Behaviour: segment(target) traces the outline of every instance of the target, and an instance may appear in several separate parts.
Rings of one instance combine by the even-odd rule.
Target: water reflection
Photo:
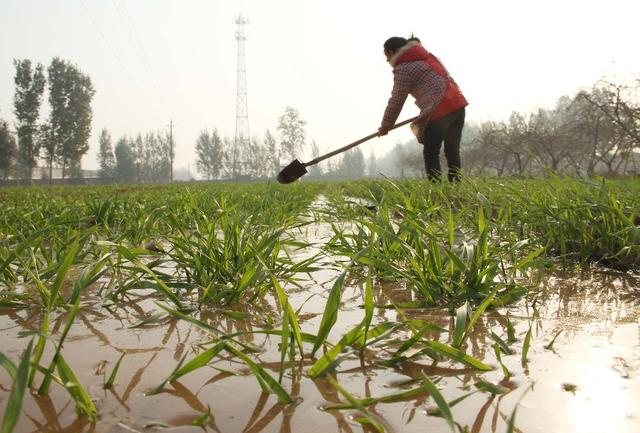
[[[449,402],[474,389],[474,384],[482,379],[514,388],[509,394],[496,396],[478,392],[452,408],[455,420],[472,433],[504,431],[520,393],[534,380],[537,384],[518,411],[518,431],[565,431],[570,432],[637,431],[640,424],[637,403],[640,399],[640,346],[638,280],[633,276],[589,270],[555,275],[544,282],[544,289],[521,304],[483,314],[461,349],[483,362],[499,366],[493,350],[494,333],[507,342],[507,324],[512,323],[517,341],[510,344],[515,353],[501,357],[514,377],[505,382],[501,369],[482,374],[452,360],[435,360],[424,356],[387,366],[383,363],[411,334],[408,328],[399,328],[389,340],[367,347],[363,359],[355,355],[347,357],[331,376],[357,398],[379,397],[407,389],[402,383],[416,386],[423,373],[434,379]],[[189,360],[217,336],[184,322],[167,316],[138,327],[133,327],[155,314],[154,296],[147,294],[105,308],[101,299],[86,298],[64,348],[65,357],[98,405],[100,419],[95,425],[76,415],[73,403],[59,387],[44,397],[26,396],[23,416],[16,431],[37,432],[108,431],[122,427],[145,432],[154,426],[187,426],[212,409],[202,428],[217,432],[299,432],[322,431],[355,432],[368,430],[354,421],[355,410],[318,410],[324,406],[345,401],[324,377],[312,380],[305,374],[315,360],[306,359],[286,368],[283,384],[296,403],[283,406],[273,395],[264,393],[245,364],[227,353],[222,353],[207,366],[166,385],[162,393],[150,397],[144,394],[162,382],[185,354]],[[279,303],[269,294],[257,306],[237,305],[225,310],[203,306],[196,318],[225,334],[237,334],[239,340],[260,352],[250,356],[276,379],[280,370],[279,349],[280,338],[254,332],[281,326],[270,318],[279,317]],[[446,429],[446,422],[426,413],[435,403],[426,393],[404,401],[373,404],[366,409],[390,431],[414,432]],[[423,337],[449,343],[456,323],[448,310],[436,309],[402,309],[376,308],[374,322],[423,320],[449,331],[429,330]],[[39,329],[42,311],[31,308],[20,310],[4,310],[0,318],[4,354],[16,360],[26,341],[15,337],[21,329]],[[308,332],[317,333],[325,292],[332,279],[325,275],[306,291],[292,287],[291,301],[300,311],[300,325]],[[344,294],[335,333],[330,336],[331,343],[362,320],[363,281],[352,281]],[[377,305],[414,300],[412,293],[402,286],[376,283],[373,290]],[[122,352],[125,356],[113,388],[102,390],[104,381]],[[533,339],[525,368],[520,360],[524,338],[531,326]],[[11,385],[3,371],[0,377],[0,411],[3,407]],[[51,333],[57,337],[66,320],[65,313],[52,318]],[[544,348],[560,330],[552,351]],[[575,392],[568,392],[562,384],[575,384]],[[309,291],[316,293],[309,302]]]

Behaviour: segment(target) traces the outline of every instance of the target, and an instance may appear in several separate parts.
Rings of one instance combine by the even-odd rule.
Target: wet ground
[[[452,408],[454,421],[471,432],[504,432],[517,402],[516,432],[595,432],[640,432],[640,280],[633,276],[594,268],[547,277],[536,299],[485,314],[477,324],[466,345],[466,352],[496,368],[481,374],[452,361],[435,362],[426,356],[387,367],[376,360],[387,358],[395,346],[366,352],[364,364],[356,355],[345,360],[333,375],[341,386],[358,398],[398,393],[423,372],[433,378],[441,378],[437,385],[448,402],[476,389],[473,384],[483,379],[512,390],[503,396],[477,392]],[[263,394],[254,376],[242,362],[224,354],[208,365],[165,386],[159,395],[146,395],[171,373],[184,353],[198,353],[211,336],[186,322],[168,318],[140,327],[132,327],[159,310],[151,293],[114,305],[105,305],[97,296],[88,294],[62,351],[67,361],[98,407],[98,421],[92,425],[78,415],[66,391],[54,383],[46,397],[27,395],[16,432],[203,432],[361,432],[364,428],[353,419],[359,416],[355,410],[323,410],[329,405],[345,401],[325,378],[312,380],[305,374],[313,361],[301,362],[289,369],[282,383],[294,398],[296,404],[282,405],[273,394]],[[410,400],[369,406],[368,411],[390,432],[450,432],[446,421],[428,413],[436,405],[428,395],[420,395]],[[314,273],[300,288],[286,288],[293,306],[300,309],[301,330],[316,334],[329,289],[339,272],[328,269]],[[38,328],[42,313],[37,310],[0,310],[0,352],[17,361],[27,342],[19,333]],[[276,307],[269,296],[261,307],[245,319],[234,318],[219,309],[203,309],[198,318],[229,332],[259,330],[267,324],[265,313]],[[335,342],[362,319],[362,281],[353,280],[342,295],[343,306],[328,341]],[[278,338],[253,333],[242,340],[260,349],[257,359],[276,378],[279,370]],[[515,353],[501,357],[511,375],[507,380],[493,350],[492,332],[506,340],[507,316],[514,326],[517,339],[511,346]],[[426,319],[446,329],[453,329],[453,319],[446,310],[416,309],[401,312],[408,318]],[[398,285],[375,284],[375,300],[384,305],[388,299],[402,299],[408,292]],[[11,382],[5,371],[0,369],[0,412],[4,412]],[[403,319],[396,310],[378,308],[374,315],[374,324]],[[113,389],[104,390],[102,385],[123,352],[124,356]],[[522,342],[531,326],[532,339],[525,366],[521,363]],[[61,315],[52,327],[58,336],[65,318]],[[428,335],[447,343],[449,333]],[[210,410],[200,426],[191,425]],[[393,334],[401,342],[408,334]],[[323,232],[308,235],[322,238]]]

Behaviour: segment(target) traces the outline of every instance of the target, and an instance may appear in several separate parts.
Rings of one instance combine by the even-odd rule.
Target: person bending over
[[[458,86],[441,62],[421,45],[420,40],[414,37],[407,39],[400,37],[390,37],[384,44],[384,55],[393,69],[394,81],[391,96],[389,100],[378,133],[379,137],[386,135],[395,123],[409,94],[413,96],[420,111],[418,119],[411,124],[411,128],[419,143],[423,144],[423,153],[427,177],[433,181],[440,180],[441,172],[439,157],[441,147],[444,141],[444,151],[447,162],[449,181],[459,181],[461,173],[460,146],[461,135],[465,119],[465,107],[469,104]]]

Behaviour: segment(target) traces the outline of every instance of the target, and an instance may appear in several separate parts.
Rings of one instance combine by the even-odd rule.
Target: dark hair
[[[384,46],[383,46],[385,51],[395,52],[402,47],[408,42],[406,38],[400,37],[391,37],[385,41]]]
[[[412,34],[410,38],[406,39],[402,37],[392,37],[386,40],[383,46],[385,51],[389,51],[394,53],[408,43],[414,41],[420,43],[420,39]]]

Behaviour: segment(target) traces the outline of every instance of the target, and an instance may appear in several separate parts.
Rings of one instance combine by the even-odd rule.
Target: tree
[[[510,117],[508,123],[501,125],[501,129],[503,140],[503,144],[502,153],[508,158],[509,168],[512,172],[519,175],[523,175],[532,157],[531,153],[526,143],[529,135],[528,126],[523,115],[513,111]]]
[[[319,163],[314,165],[310,166],[309,171],[310,177],[318,177],[322,176],[322,169]],[[320,155],[320,150],[315,140],[313,140],[311,144],[311,155],[312,159],[317,159]]]
[[[535,175],[550,170],[572,174],[583,173],[591,175],[600,171],[610,175],[637,172],[637,155],[640,150],[640,108],[637,104],[640,87],[600,82],[589,91],[583,90],[573,97],[561,96],[552,110],[541,109],[527,116],[513,112],[508,122],[486,122],[479,126],[469,124],[465,129],[465,137],[471,132],[470,144],[463,148],[468,173],[498,175]]]
[[[601,156],[607,153],[614,134],[615,126],[598,108],[589,103],[584,96],[588,93],[581,90],[571,101],[569,105],[569,113],[573,130],[577,137],[575,144],[568,152],[567,157],[576,172],[583,172],[589,175],[593,175],[601,161]],[[595,88],[593,94],[587,96],[594,97],[600,99],[599,91]]]
[[[414,177],[418,178],[426,176],[426,170],[423,157],[421,153],[415,146],[416,142],[412,139],[410,146],[405,146],[404,152],[399,160],[402,167],[402,176]]]
[[[39,134],[39,138],[40,148],[44,150],[44,157],[46,161],[48,169],[48,178],[51,183],[53,164],[56,158],[57,153],[57,148],[55,139],[51,133],[51,128],[49,124],[44,124],[40,126]]]
[[[371,149],[370,152],[367,168],[367,173],[369,177],[373,177],[377,176],[378,170],[378,169],[375,156],[373,149]]]
[[[7,179],[11,173],[14,167],[17,149],[15,138],[9,129],[8,123],[4,120],[0,120],[0,179]]]
[[[223,167],[224,152],[223,143],[216,129],[214,129],[211,134],[205,130],[201,132],[196,142],[196,153],[197,157],[196,166],[199,173],[205,176],[207,180],[217,179],[220,175]]]
[[[269,169],[270,175],[275,176],[279,173],[280,169],[280,149],[278,148],[276,140],[269,130],[266,130],[265,135],[263,142],[270,168]]]
[[[268,151],[264,145],[256,138],[252,138],[248,144],[247,148],[244,155],[244,160],[246,161],[245,168],[245,174],[255,179],[259,179],[271,176],[269,172],[270,166],[268,156]]]
[[[88,139],[90,135],[92,115],[91,102],[95,92],[89,77],[83,73],[75,66],[56,57],[52,61],[48,69],[49,87],[49,101],[50,107],[49,130],[50,138],[55,144],[55,155],[62,165],[62,176],[64,179],[66,167],[79,167],[81,158],[89,149]]]
[[[213,164],[213,147],[211,142],[211,138],[207,130],[203,130],[197,138],[195,148],[197,160],[196,161],[196,170],[208,180],[213,178],[212,168]]]
[[[234,164],[236,163],[234,153],[236,150],[236,144],[235,140],[225,137],[223,141],[223,148],[224,150],[222,159],[221,172],[222,177],[233,179],[237,176],[236,168]]]
[[[112,141],[110,134],[105,127],[101,132],[99,140],[99,153],[98,157],[99,169],[99,177],[105,179],[113,178],[116,174],[116,160],[113,152]]]
[[[225,139],[225,146],[227,150],[226,159],[227,168],[229,171],[229,177],[232,179],[237,179],[241,175],[242,159],[242,153],[241,151],[244,144],[242,137],[237,137],[233,139]]]
[[[602,96],[601,98],[592,98],[588,93],[584,93],[582,97],[602,111],[621,131],[621,133],[627,135],[634,143],[634,147],[640,146],[640,106],[632,103],[633,99],[637,99],[638,87],[633,87],[601,81],[594,88],[594,94],[597,90]],[[638,86],[640,86],[640,80],[638,80]],[[635,92],[636,98],[633,98]]]
[[[19,60],[13,60],[16,72],[14,79],[15,86],[14,105],[14,113],[16,117],[16,125],[18,140],[18,162],[24,170],[28,179],[32,180],[32,170],[36,165],[39,154],[39,143],[36,136],[38,129],[37,122],[45,85],[44,67],[38,63],[33,71],[31,61],[27,59]]]
[[[401,178],[405,176],[405,168],[404,164],[407,159],[407,154],[404,149],[400,143],[396,143],[392,151],[393,159],[394,163],[398,168],[399,173]],[[413,157],[409,156],[409,160]]]
[[[498,176],[503,176],[508,168],[508,164],[510,155],[503,151],[507,147],[507,143],[504,124],[491,121],[488,121],[481,124],[476,137],[478,147],[483,150],[480,155],[482,158],[482,171],[487,170],[492,174]]]
[[[296,159],[296,155],[300,150],[301,152],[305,142],[305,136],[304,125],[307,123],[301,119],[298,111],[294,108],[287,106],[283,115],[279,117],[278,131],[280,132],[281,138],[280,143],[283,154],[291,160]]]
[[[339,155],[338,155],[334,158],[329,158],[326,162],[326,168],[324,176],[329,178],[338,177],[341,160]]]
[[[129,141],[126,137],[122,137],[117,143],[114,151],[116,163],[116,174],[119,181],[130,183],[135,181],[137,176],[136,169],[136,165],[134,153],[131,148]]]
[[[218,133],[217,129],[214,128],[211,135],[212,149],[212,167],[211,171],[213,179],[218,179],[222,174],[224,169],[225,163],[226,148],[224,143],[222,139]]]
[[[356,179],[364,176],[365,168],[365,161],[364,156],[360,148],[356,147],[344,153],[340,169],[341,177],[349,179]]]
[[[623,163],[622,171],[626,171],[630,160],[635,161],[635,156],[638,152],[640,145],[640,107],[637,103],[639,87],[630,87],[626,85],[619,85],[603,81],[594,86],[593,92],[582,92],[579,96],[598,110],[604,117],[612,137],[609,141],[609,148],[599,150],[600,160],[605,163],[610,172],[619,171]]]
[[[134,173],[134,181],[143,182],[147,175],[144,171],[145,170],[144,155],[144,143],[142,135],[139,132],[134,139],[128,138],[127,142],[132,153],[135,168]]]
[[[167,134],[148,132],[142,140],[142,153],[143,157],[140,166],[139,180],[152,183],[167,182],[171,181],[171,137]]]
[[[540,159],[540,163],[543,168],[551,169],[554,172],[558,172],[562,165],[563,160],[566,159],[567,151],[563,137],[564,130],[561,121],[553,110],[540,109],[530,116],[532,147],[534,154]]]

